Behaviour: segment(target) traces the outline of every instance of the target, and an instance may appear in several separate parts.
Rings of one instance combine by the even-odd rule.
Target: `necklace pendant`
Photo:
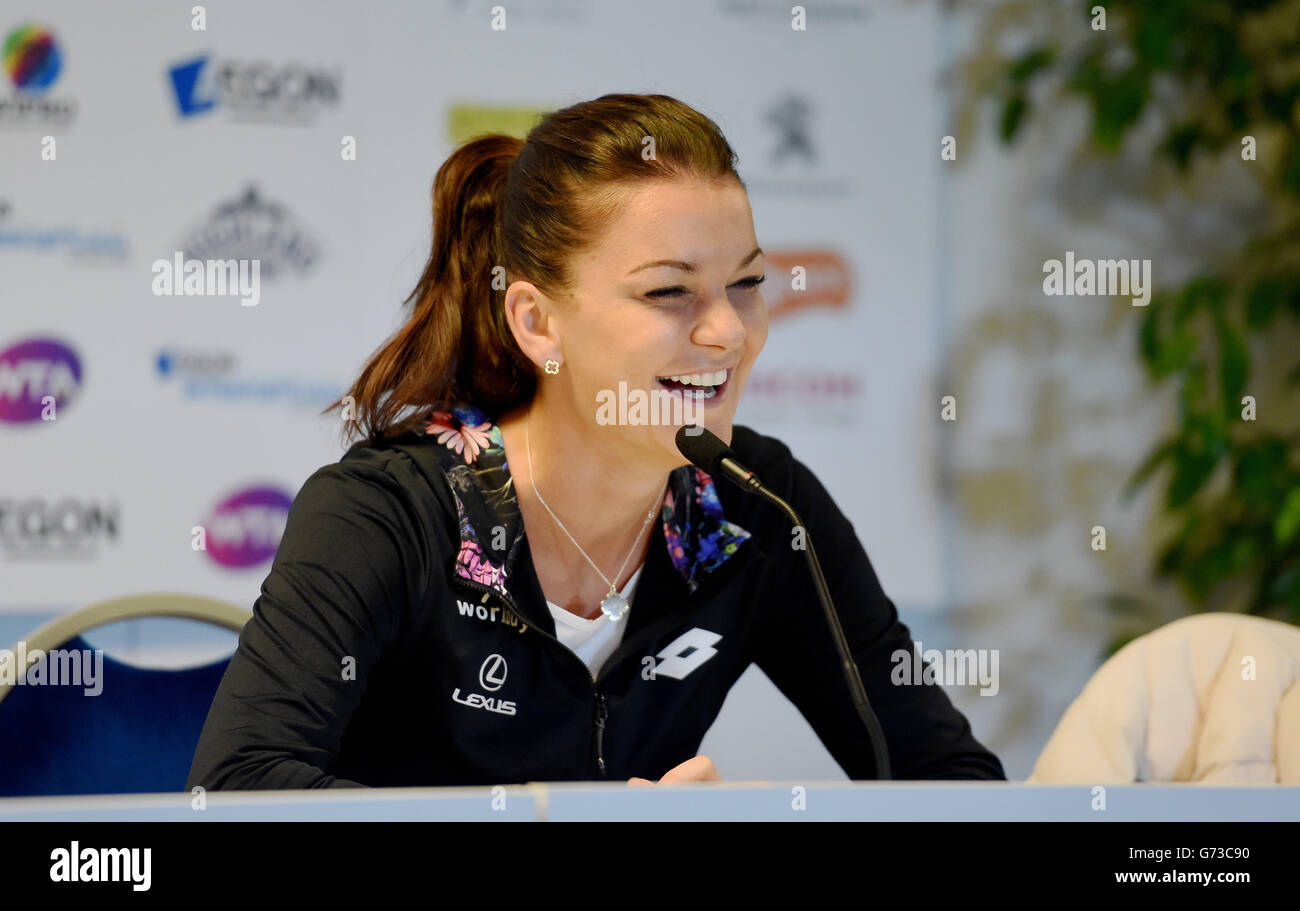
[[[618,622],[625,614],[629,606],[627,600],[611,587],[610,592],[601,603],[601,612],[609,618],[611,622]]]

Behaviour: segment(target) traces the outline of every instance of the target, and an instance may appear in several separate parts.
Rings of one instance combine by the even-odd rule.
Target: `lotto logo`
[[[721,640],[721,634],[696,627],[684,633],[656,654],[656,658],[661,659],[654,669],[654,676],[666,676],[680,680],[687,676],[719,652],[712,646]]]

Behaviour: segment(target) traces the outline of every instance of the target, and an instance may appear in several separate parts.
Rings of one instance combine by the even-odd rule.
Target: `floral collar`
[[[446,447],[441,453],[441,462],[458,508],[460,543],[456,564],[456,574],[508,594],[505,583],[522,535],[522,521],[500,431],[479,409],[464,404],[432,413],[424,431]],[[661,508],[662,526],[670,560],[693,593],[703,573],[718,568],[751,534],[725,517],[711,476],[695,466],[685,465],[672,472]]]

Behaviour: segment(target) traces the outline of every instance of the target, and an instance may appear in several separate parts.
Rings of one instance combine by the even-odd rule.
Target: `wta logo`
[[[82,369],[78,356],[69,345],[52,338],[36,338],[20,342],[0,351],[0,422],[19,423],[56,420],[59,407],[64,407],[75,398],[82,384]]]
[[[238,569],[256,566],[273,558],[284,530],[292,497],[279,487],[259,486],[245,489],[230,496],[218,504],[205,525],[196,527],[194,549],[205,549],[213,561],[224,567]]]
[[[24,24],[13,30],[6,37],[3,48],[3,65],[16,89],[36,94],[46,91],[58,77],[62,67],[62,58],[59,48],[50,31],[33,24]]]

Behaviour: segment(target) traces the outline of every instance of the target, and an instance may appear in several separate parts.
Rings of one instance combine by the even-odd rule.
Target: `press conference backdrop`
[[[792,31],[788,3],[729,0],[642,3],[521,0],[508,4],[504,30],[487,2],[212,2],[199,29],[190,3],[18,1],[0,13],[5,69],[0,95],[0,432],[0,645],[10,645],[42,620],[105,598],[145,591],[184,590],[252,606],[297,489],[316,468],[341,456],[337,423],[317,413],[348,385],[367,356],[398,324],[398,305],[417,279],[429,245],[429,193],[435,170],[457,144],[484,131],[524,132],[539,113],[610,92],[661,92],[681,98],[716,120],[737,151],[767,263],[771,333],[740,404],[738,421],[782,439],[820,476],[854,524],[885,587],[917,637],[943,636],[956,582],[937,470],[944,444],[937,415],[948,266],[940,142],[946,105],[937,83],[944,37],[936,3],[848,2],[809,4],[810,30]],[[738,685],[704,747],[727,777],[844,777],[801,718],[757,670]],[[175,666],[230,651],[234,637],[161,620],[108,627],[90,638],[125,660]],[[177,258],[261,260],[261,299],[156,295],[153,263]],[[793,264],[808,267],[808,291],[791,293],[788,278]],[[42,419],[44,395],[61,401],[54,420]],[[1008,770],[1027,774],[1028,745]],[[206,528],[207,549],[194,549],[196,528]],[[999,732],[976,730],[997,751]],[[938,647],[991,644],[933,640]]]

